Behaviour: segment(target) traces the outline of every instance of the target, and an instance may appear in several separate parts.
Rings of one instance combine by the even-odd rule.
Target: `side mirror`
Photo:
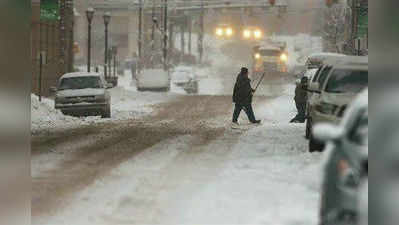
[[[337,141],[340,139],[344,136],[344,130],[340,127],[335,125],[324,123],[323,123],[315,126],[313,130],[313,135],[315,139],[319,141],[324,143],[332,141],[333,142]]]
[[[106,89],[110,89],[114,87],[115,86],[111,83],[107,83],[106,85]]]
[[[309,90],[314,91],[319,91],[320,85],[318,82],[313,82],[315,83],[311,83],[309,87]]]
[[[55,87],[50,87],[49,91],[50,89],[50,93],[56,93],[57,92],[57,88]]]

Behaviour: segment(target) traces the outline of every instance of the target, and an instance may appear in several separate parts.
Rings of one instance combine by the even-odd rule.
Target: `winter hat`
[[[248,68],[244,67],[241,68],[241,73],[244,74],[244,73],[248,73]]]

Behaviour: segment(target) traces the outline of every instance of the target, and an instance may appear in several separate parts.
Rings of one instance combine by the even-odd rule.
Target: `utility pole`
[[[151,20],[153,21],[152,24],[151,41],[152,39],[151,47],[152,45],[152,51],[154,51],[155,47],[155,26],[156,24],[154,23],[155,17],[155,0],[151,1],[153,2],[152,9],[152,16]]]
[[[60,72],[61,74],[65,74],[66,70],[65,71],[66,55],[66,1],[68,0],[60,0],[60,24],[60,68]]]
[[[181,50],[182,56],[181,61],[184,57],[185,53],[185,26],[184,22],[186,22],[185,17],[186,16],[184,16],[182,24],[180,24],[180,30],[181,34],[180,32],[181,39],[180,37],[181,45]]]
[[[352,0],[352,4],[351,8],[352,12],[352,23],[351,42],[353,49],[355,49],[356,43],[355,44],[357,33],[357,21],[358,23],[357,14],[358,16],[357,10],[358,0]]]
[[[204,9],[203,0],[201,0],[201,5],[200,22],[200,34],[198,36],[198,46],[199,58],[199,62],[202,63],[203,55],[203,46],[204,28]]]
[[[103,16],[105,28],[105,44],[104,61],[104,75],[106,79],[108,76],[107,70],[108,58],[109,51],[108,46],[108,27],[111,17],[110,13],[108,12],[106,12]]]
[[[74,64],[73,66],[74,58],[74,50],[73,52],[74,46],[74,1],[72,0],[68,0],[68,23],[69,33],[68,31],[69,37],[69,42],[68,47],[69,45],[68,52],[68,56],[67,71],[69,72],[73,72],[74,68],[73,70]]]
[[[139,12],[138,27],[139,31],[138,32],[138,56],[141,63],[142,56],[142,27],[143,5],[143,0],[139,0]]]
[[[192,22],[191,17],[192,16],[188,17],[188,30],[189,34],[188,41],[188,51],[191,56],[192,52]]]
[[[86,10],[86,14],[88,23],[88,40],[87,57],[87,71],[90,72],[91,72],[91,40],[92,26],[92,22],[94,14],[94,10],[93,8],[89,8]]]
[[[163,52],[164,69],[166,72],[168,68],[167,61],[167,52],[168,32],[168,0],[165,0],[164,13],[164,23],[163,36],[164,34],[163,41],[164,41]]]

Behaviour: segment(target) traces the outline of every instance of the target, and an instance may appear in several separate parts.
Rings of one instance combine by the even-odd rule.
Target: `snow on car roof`
[[[355,69],[368,70],[368,57],[366,56],[348,56],[344,58],[336,64],[335,68],[344,69]]]
[[[186,66],[179,66],[174,69],[176,71],[191,71],[194,69],[192,67]]]
[[[279,47],[270,45],[271,46],[262,46],[258,49],[261,50],[276,50],[281,51],[281,47],[280,49]]]
[[[103,75],[99,73],[79,72],[75,72],[73,73],[68,73],[63,75],[60,79],[69,78],[78,77],[82,77],[93,76],[100,77]]]
[[[337,53],[323,52],[319,53],[314,53],[309,56],[309,58],[321,58],[331,56],[345,56],[347,55]]]

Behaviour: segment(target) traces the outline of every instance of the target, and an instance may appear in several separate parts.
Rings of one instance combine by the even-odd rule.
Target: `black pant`
[[[250,122],[255,122],[255,117],[252,106],[251,104],[245,105],[235,103],[235,109],[233,115],[233,122],[237,122],[242,109],[244,109],[244,110],[246,113]]]
[[[296,119],[303,121],[306,119],[306,103],[304,103],[296,102],[296,107],[298,111],[298,113],[296,117]]]

